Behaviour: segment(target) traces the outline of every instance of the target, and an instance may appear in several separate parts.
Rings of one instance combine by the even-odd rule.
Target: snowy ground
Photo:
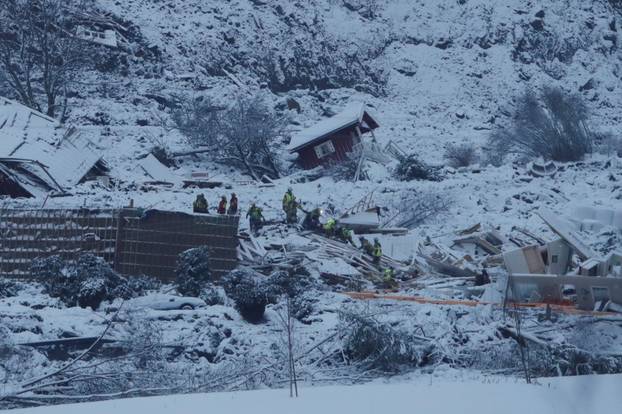
[[[328,414],[349,413],[369,414],[381,412],[400,413],[427,412],[442,414],[468,413],[489,414],[523,414],[527,412],[541,414],[615,412],[616,408],[622,405],[622,394],[618,391],[622,385],[622,375],[604,375],[542,380],[536,384],[528,385],[517,380],[501,379],[467,379],[449,382],[433,378],[420,378],[409,381],[389,384],[378,382],[361,386],[302,387],[298,398],[289,398],[288,390],[281,389],[228,393],[218,393],[129,399],[103,402],[17,410],[11,412],[18,414],[81,414],[85,412],[96,414],[146,412],[153,414],[213,412],[272,414],[309,414],[324,413]]]
[[[234,0],[206,6],[204,1],[105,1],[101,5],[138,25],[148,45],[157,45],[165,54],[155,77],[144,75],[152,63],[135,58],[130,75],[87,73],[73,102],[70,122],[86,128],[110,165],[113,189],[91,182],[77,186],[70,197],[47,199],[45,207],[120,208],[133,200],[135,206],[189,212],[197,190],[154,187],[140,188],[141,175],[136,169],[136,160],[159,144],[175,152],[193,149],[172,126],[169,108],[163,108],[146,95],[156,92],[167,97],[205,95],[225,102],[241,91],[225,76],[207,76],[199,65],[206,48],[232,30],[241,49],[252,49],[258,32],[270,43],[270,38],[288,30],[301,32],[320,18],[334,35],[353,39],[354,43],[395,37],[381,62],[391,73],[386,96],[375,97],[350,88],[321,91],[295,90],[278,94],[262,91],[274,107],[290,96],[300,101],[302,113],[290,111],[292,132],[314,123],[326,112],[338,111],[350,100],[369,102],[381,126],[376,135],[381,145],[393,141],[431,163],[441,164],[446,144],[467,142],[482,146],[491,129],[507,120],[514,97],[528,87],[560,85],[574,92],[593,78],[592,87],[581,92],[592,110],[594,130],[620,132],[620,51],[611,49],[611,37],[619,24],[604,0],[586,4],[582,0],[529,2],[471,0],[467,2],[409,1],[382,1],[381,17],[371,21],[331,0],[300,2]],[[223,411],[240,412],[250,407],[275,413],[272,402],[285,412],[365,412],[427,409],[432,412],[602,412],[619,405],[620,376],[558,379],[534,387],[521,384],[514,340],[497,336],[497,326],[505,322],[500,311],[492,307],[439,306],[382,301],[369,306],[387,319],[409,329],[421,329],[450,359],[415,371],[423,377],[402,384],[355,387],[302,388],[300,400],[288,400],[284,390],[142,399],[94,404],[91,411],[169,410],[223,405]],[[595,154],[583,162],[566,165],[554,178],[529,178],[522,166],[510,164],[447,172],[442,182],[399,182],[390,176],[394,166],[369,165],[370,180],[354,183],[324,177],[308,183],[284,161],[286,176],[270,187],[258,187],[229,166],[216,164],[207,156],[181,158],[173,173],[186,178],[193,171],[208,171],[213,178],[224,182],[225,188],[203,190],[212,208],[222,194],[238,193],[243,216],[252,201],[263,207],[267,219],[284,219],[280,199],[289,185],[307,208],[319,206],[338,215],[372,191],[385,219],[394,215],[401,201],[422,190],[450,195],[451,209],[403,237],[385,239],[386,252],[404,261],[413,257],[417,243],[427,237],[449,246],[457,231],[481,222],[506,234],[519,225],[549,240],[555,236],[535,213],[544,207],[564,216],[577,204],[618,208],[622,199],[622,160],[610,154]],[[149,312],[135,317],[156,324],[166,345],[184,344],[186,355],[166,365],[171,378],[193,372],[198,376],[250,362],[282,361],[282,330],[275,310],[269,306],[264,324],[252,325],[243,321],[230,303],[197,311]],[[9,329],[11,344],[76,335],[95,336],[105,327],[106,312],[66,307],[43,294],[37,286],[26,286],[16,298],[0,299],[0,327]],[[528,313],[524,328],[557,344],[564,343],[605,356],[622,354],[622,328],[619,322],[563,315],[557,323],[539,321],[536,311]],[[542,8],[547,29],[569,41],[588,39],[569,62],[521,63],[512,57],[535,15]],[[356,302],[325,287],[317,295],[317,302],[308,324],[300,324],[297,351],[301,353],[339,330],[337,311]],[[11,362],[20,368],[0,385],[0,395],[12,385],[62,366],[62,361],[50,360],[41,353],[21,349]],[[317,352],[301,365],[306,383],[316,385],[353,382],[351,367],[315,367],[322,356]],[[440,299],[467,298],[466,284],[433,276],[402,292]],[[603,251],[622,247],[622,239],[606,229],[595,237]],[[456,355],[465,356],[477,372],[469,379],[459,367],[448,369]],[[283,385],[281,372],[236,388]],[[252,89],[259,86],[243,63],[236,66],[236,76]],[[1,200],[3,207],[42,207],[43,200]],[[136,333],[124,322],[115,325],[111,335],[124,340]],[[265,231],[259,239],[265,243],[281,241],[282,233]],[[31,412],[67,412],[91,409],[78,406],[37,410]],[[110,125],[92,125],[96,113],[104,113]],[[488,376],[502,372],[511,377],[482,379],[480,369]],[[334,343],[322,351],[338,352],[340,343]],[[437,46],[451,39],[448,49]],[[546,72],[563,74],[556,80]],[[256,30],[257,20],[267,29]],[[377,373],[359,379],[366,382]]]

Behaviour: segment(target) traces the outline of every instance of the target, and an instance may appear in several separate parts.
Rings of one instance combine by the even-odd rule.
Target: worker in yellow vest
[[[374,264],[378,265],[379,264],[382,257],[383,256],[382,247],[377,237],[374,239],[373,252],[373,260]]]
[[[325,236],[330,238],[334,236],[336,227],[336,220],[333,218],[329,218],[323,227],[324,229]]]
[[[282,208],[286,215],[286,222],[289,224],[293,224],[297,223],[297,205],[296,200],[291,187],[290,187],[284,195],[282,202]]]
[[[208,212],[208,204],[206,199],[204,195],[202,194],[198,194],[194,202],[193,203],[193,211],[194,213],[198,213],[207,214]]]

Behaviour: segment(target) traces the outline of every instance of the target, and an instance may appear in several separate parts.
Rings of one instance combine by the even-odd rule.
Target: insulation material
[[[542,274],[546,272],[545,264],[539,251],[538,246],[528,246],[523,248],[503,253],[504,261],[506,268],[510,274],[526,273],[535,274]]]
[[[377,208],[373,208],[366,211],[355,213],[339,219],[339,223],[354,229],[355,230],[362,228],[369,229],[378,228],[380,225],[380,221]]]

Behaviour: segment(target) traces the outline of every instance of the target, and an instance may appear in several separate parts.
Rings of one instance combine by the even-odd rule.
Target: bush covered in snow
[[[519,98],[514,116],[513,122],[510,127],[497,130],[491,136],[489,142],[491,151],[498,154],[504,154],[509,151],[531,158],[541,157],[556,161],[565,162],[581,160],[587,154],[592,152],[593,146],[593,135],[587,126],[588,116],[588,111],[580,96],[566,93],[558,88],[545,88],[539,96],[529,90]]]
[[[45,290],[50,296],[58,298],[68,306],[90,307],[95,310],[103,300],[111,300],[120,295],[126,295],[128,291],[126,279],[117,274],[103,259],[90,254],[83,254],[75,261],[64,261],[58,255],[35,260],[31,267],[31,273],[43,285]]]
[[[344,341],[344,350],[349,359],[362,363],[368,369],[376,369],[384,371],[396,371],[402,366],[419,364],[429,352],[428,345],[422,345],[411,335],[406,331],[395,328],[388,322],[380,320],[374,315],[358,309],[344,309],[339,314],[341,328],[345,334]]]
[[[127,278],[125,282],[117,287],[113,293],[113,297],[119,297],[125,299],[147,295],[146,294],[151,291],[155,291],[160,288],[162,284],[160,280],[146,275],[141,275],[139,276],[134,276]]]
[[[142,312],[129,313],[127,320],[127,337],[123,344],[124,349],[130,356],[131,362],[139,369],[151,369],[156,367],[162,362],[164,355],[164,347],[162,331],[160,326],[150,319]]]
[[[465,167],[469,166],[473,164],[477,161],[477,150],[473,144],[451,144],[446,147],[444,157],[448,162],[450,167],[456,168]]]
[[[9,280],[4,279],[0,279],[0,298],[6,298],[16,296],[19,290],[18,284],[16,282]]]
[[[209,306],[220,305],[224,305],[224,298],[219,289],[212,285],[208,285],[203,287],[199,296]]]
[[[279,271],[272,273],[266,281],[267,289],[271,291],[274,296],[285,296],[289,298],[292,313],[294,317],[299,320],[303,320],[307,317],[314,311],[316,299],[313,293],[315,285],[315,280],[307,273],[300,269],[296,269],[291,272]]]
[[[193,339],[192,347],[187,348],[185,352],[188,358],[194,361],[202,357],[206,359],[211,363],[215,362],[218,355],[219,346],[226,337],[225,333],[227,331],[221,329],[209,318],[203,318],[197,321],[193,329]],[[231,333],[229,330],[229,336]]]
[[[429,165],[419,159],[414,153],[401,160],[395,170],[395,176],[399,179],[405,181],[419,180],[438,181],[442,179],[439,167]]]
[[[236,309],[238,310],[243,318],[252,323],[257,323],[261,321],[267,305],[276,301],[276,293],[271,285],[261,276],[250,270],[244,269],[237,269],[225,276],[222,281],[224,289],[228,297],[234,301]]]
[[[176,275],[177,275],[176,283],[178,292],[183,295],[198,297],[204,287],[211,279],[211,272],[209,262],[209,249],[204,246],[196,248],[190,249],[180,254],[177,261]]]

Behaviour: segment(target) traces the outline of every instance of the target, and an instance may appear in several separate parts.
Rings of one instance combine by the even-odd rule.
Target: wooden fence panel
[[[173,279],[178,254],[193,247],[208,246],[211,254],[210,263],[216,276],[220,276],[237,267],[237,237],[239,217],[223,215],[197,215],[153,210],[143,211],[136,209],[110,210],[61,210],[57,209],[35,210],[0,209],[0,275],[15,277],[28,277],[32,261],[37,258],[58,255],[67,260],[74,260],[81,254],[92,253],[109,262],[115,270],[126,275],[149,275],[168,281]]]

